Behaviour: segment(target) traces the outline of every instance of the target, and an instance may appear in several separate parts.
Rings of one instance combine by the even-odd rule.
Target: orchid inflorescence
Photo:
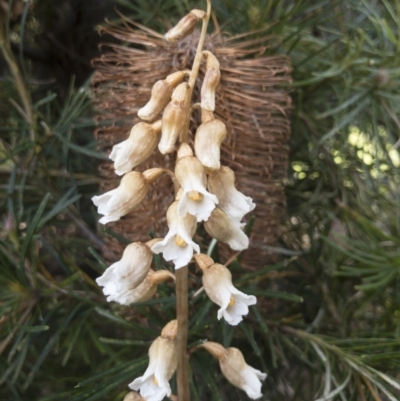
[[[204,222],[205,229],[214,239],[228,244],[233,250],[242,251],[248,247],[249,239],[243,231],[242,217],[256,207],[251,198],[247,197],[236,189],[234,171],[220,163],[220,147],[227,133],[225,124],[214,116],[216,91],[220,78],[220,65],[216,57],[209,51],[202,50],[211,8],[208,0],[207,12],[194,9],[164,36],[168,42],[176,42],[190,34],[198,21],[203,20],[203,28],[192,70],[178,71],[155,83],[148,103],[137,112],[142,121],[133,127],[127,140],[114,146],[109,156],[113,160],[116,174],[123,175],[119,187],[99,196],[93,197],[93,201],[102,217],[100,223],[105,224],[119,219],[133,210],[144,200],[151,185],[163,174],[167,174],[173,179],[175,190],[175,200],[168,208],[166,217],[169,230],[165,238],[155,238],[145,243],[135,242],[125,248],[121,260],[111,265],[97,281],[109,301],[114,301],[124,305],[147,301],[155,294],[158,284],[176,276],[168,270],[151,270],[153,255],[162,253],[165,260],[173,262],[175,269],[186,269],[196,251],[194,258],[203,275],[202,281],[205,292],[211,300],[220,307],[217,314],[218,319],[224,318],[229,325],[237,325],[249,311],[248,306],[256,304],[256,297],[240,292],[232,283],[232,276],[228,268],[213,261],[210,257],[200,252],[200,246],[193,241],[198,222]],[[131,390],[139,390],[140,394],[131,391],[126,398],[130,400],[160,401],[166,396],[172,396],[169,381],[177,369],[179,352],[186,353],[186,349],[179,350],[177,344],[178,331],[186,329],[180,324],[177,304],[178,319],[168,323],[149,349],[149,364],[145,373],[130,384]],[[204,348],[219,360],[222,373],[229,382],[245,391],[249,397],[255,399],[261,397],[261,380],[265,380],[265,374],[247,365],[241,352],[235,348],[225,348],[215,342],[206,342],[196,348]],[[191,99],[200,64],[205,58],[206,70],[201,89],[201,124],[198,128],[194,140],[194,151],[187,142],[190,117],[192,110]],[[154,168],[141,172],[131,170],[150,157],[157,146],[162,155],[174,152],[177,146],[177,160],[174,172],[161,168]]]

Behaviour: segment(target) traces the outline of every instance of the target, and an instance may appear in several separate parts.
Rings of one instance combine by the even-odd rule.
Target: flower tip
[[[205,254],[200,253],[196,255],[194,255],[194,258],[199,268],[204,271],[205,270],[206,270],[214,264],[214,262],[212,258]]]
[[[177,336],[178,326],[178,322],[175,318],[175,320],[170,321],[163,329],[161,333],[161,337],[173,340],[175,340]]]

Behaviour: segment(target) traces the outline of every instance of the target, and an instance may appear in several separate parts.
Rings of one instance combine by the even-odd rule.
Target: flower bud
[[[248,397],[252,399],[256,399],[262,397],[261,389],[262,385],[261,382],[268,376],[260,371],[251,367],[245,361],[243,355],[239,349],[233,347],[225,349],[223,353],[221,344],[211,342],[207,342],[199,346],[206,349],[208,351],[219,360],[220,367],[223,374],[230,383],[246,392]],[[219,353],[212,352],[217,349]]]
[[[177,86],[172,95],[170,102],[165,109],[162,118],[162,132],[161,139],[158,146],[161,153],[166,154],[171,152],[175,149],[175,145],[180,133],[185,126],[188,112],[185,103],[187,94],[190,86],[185,82]]]
[[[225,139],[227,131],[224,123],[218,119],[214,119],[207,122],[203,122],[198,128],[196,134],[194,147],[196,156],[205,168],[207,172],[220,169],[220,147],[223,140]]]
[[[217,208],[212,211],[210,218],[205,222],[204,226],[208,234],[219,241],[226,243],[234,250],[239,251],[243,250],[248,248],[249,244],[249,240],[245,233],[229,219],[229,217],[220,209]]]
[[[207,179],[204,168],[197,158],[193,156],[180,157],[182,154],[181,149],[187,149],[188,145],[182,144],[178,152],[178,158],[175,169],[175,176],[181,186],[183,191],[179,201],[178,212],[181,216],[185,216],[188,212],[191,215],[196,216],[198,222],[208,219],[218,200],[216,196],[210,194],[205,188]]]
[[[139,393],[131,391],[126,394],[123,400],[124,401],[147,401],[142,397],[141,397]]]
[[[150,268],[152,261],[152,253],[149,246],[140,242],[136,242],[130,244],[126,247],[120,260],[107,268],[103,275],[96,279],[97,284],[103,287],[103,293],[108,296],[106,301],[115,301],[121,304],[128,304],[135,301],[127,302],[127,293],[145,280]]]
[[[98,213],[104,215],[99,221],[102,224],[118,220],[123,216],[127,214],[137,207],[145,197],[148,191],[149,183],[144,174],[134,171],[125,175],[121,180],[119,187],[99,196],[94,196],[92,199],[93,203],[98,207]]]
[[[155,119],[159,113],[163,110],[170,100],[172,92],[177,85],[181,83],[184,77],[188,74],[188,70],[183,70],[185,71],[180,71],[170,74],[166,79],[157,81],[152,88],[151,97],[148,103],[138,111],[138,117],[146,121],[151,121]]]
[[[167,223],[169,228],[169,232],[163,240],[153,245],[152,250],[155,254],[163,253],[164,259],[168,261],[172,260],[176,269],[180,268],[188,264],[192,258],[193,254],[193,251],[200,252],[200,248],[192,239],[196,231],[197,226],[197,222],[195,217],[187,213],[183,218],[177,211],[179,202],[175,201],[169,206],[167,213]]]
[[[211,267],[214,263],[213,259],[207,255],[201,253],[194,256],[196,263],[198,266],[202,271],[206,270]]]
[[[220,81],[220,64],[215,56],[211,52],[207,51],[203,51],[203,54],[207,56],[206,71],[201,90],[201,107],[206,110],[213,111],[215,110],[215,95],[217,87]]]
[[[149,351],[149,365],[143,376],[134,380],[129,386],[132,390],[140,390],[141,396],[147,400],[160,401],[166,396],[171,396],[171,390],[169,382],[177,367],[178,359],[177,354],[176,339],[177,321],[175,320],[170,322],[165,326],[161,335],[151,344]]]
[[[207,14],[203,10],[195,9],[181,19],[176,26],[169,30],[165,36],[166,40],[173,43],[177,42],[192,33],[198,21],[203,18]]]
[[[142,122],[135,125],[131,131],[128,139],[114,146],[109,156],[110,159],[114,161],[114,167],[117,175],[122,175],[130,171],[135,167],[146,160],[153,152],[159,142],[161,129],[161,119],[153,124],[149,124]]]
[[[232,276],[228,268],[220,264],[215,263],[202,270],[203,270],[203,278],[202,280],[204,288],[209,298],[215,303],[221,307],[218,311],[217,317],[219,321],[223,316],[229,325],[237,325],[243,320],[243,316],[248,314],[249,310],[247,306],[256,304],[257,300],[255,296],[243,293],[234,287],[232,283]],[[201,269],[202,267],[198,262],[200,254],[196,256],[196,261]]]
[[[253,202],[251,198],[246,196],[235,188],[235,176],[233,171],[229,167],[223,166],[218,170],[211,173],[208,178],[208,188],[210,192],[216,195],[219,201],[219,208],[224,211],[229,218],[236,225],[240,227],[241,223],[240,222],[245,215],[254,209],[256,205]]]
[[[144,279],[137,287],[133,288],[119,296],[117,302],[123,305],[127,305],[140,302],[145,302],[152,298],[155,293],[157,289],[157,285],[171,278],[175,279],[175,275],[167,270],[161,270],[155,271],[150,269]]]

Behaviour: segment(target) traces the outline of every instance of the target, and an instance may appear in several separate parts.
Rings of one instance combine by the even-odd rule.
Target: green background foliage
[[[190,346],[207,339],[242,349],[248,363],[270,374],[263,387],[264,400],[316,400],[396,400],[400,399],[400,279],[399,194],[400,70],[400,1],[356,0],[345,1],[297,0],[213,1],[216,17],[225,30],[232,33],[254,30],[256,35],[274,35],[274,46],[267,52],[290,55],[293,66],[293,101],[290,164],[287,183],[287,219],[281,243],[273,248],[281,261],[250,273],[235,262],[232,266],[236,287],[259,297],[258,305],[251,308],[248,318],[235,329],[216,318],[216,308],[203,293],[190,299]],[[101,255],[102,238],[97,234],[97,215],[89,199],[98,192],[97,163],[106,156],[97,152],[89,82],[43,84],[47,69],[38,70],[33,58],[24,53],[23,46],[39,43],[51,20],[49,1],[26,2],[19,20],[1,14],[32,100],[33,124],[28,124],[17,86],[5,60],[1,60],[0,101],[0,390],[2,400],[11,401],[67,399],[71,401],[122,400],[129,382],[143,373],[147,364],[147,349],[164,324],[175,317],[174,290],[170,284],[161,285],[156,299],[128,308],[108,303],[94,280],[107,266]],[[168,0],[118,0],[114,3],[133,19],[162,32],[194,6],[203,8],[203,2]],[[192,400],[247,400],[246,395],[228,384],[204,350],[191,355]]]

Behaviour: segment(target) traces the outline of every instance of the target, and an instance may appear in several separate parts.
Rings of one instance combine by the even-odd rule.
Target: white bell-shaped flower
[[[257,399],[262,397],[261,389],[262,385],[261,381],[265,380],[268,375],[250,366],[246,363],[242,353],[239,349],[233,347],[225,349],[222,345],[212,342],[206,342],[199,347],[204,348],[219,360],[220,367],[223,374],[230,383],[246,392],[248,397],[252,399]]]
[[[150,157],[159,142],[161,130],[161,120],[151,124],[143,122],[137,124],[132,128],[128,139],[114,146],[109,156],[110,159],[114,161],[114,167],[117,175],[122,175],[127,173]]]
[[[192,238],[196,231],[197,225],[196,218],[190,214],[186,214],[183,218],[178,212],[178,207],[179,201],[175,201],[170,206],[167,212],[167,222],[169,229],[169,231],[165,238],[160,242],[158,242],[152,246],[152,250],[155,254],[162,253],[165,260],[169,261],[172,260],[176,269],[180,268],[188,264],[192,258],[193,255],[193,251],[200,252],[199,245],[194,242]]]
[[[230,220],[240,227],[241,221],[244,216],[255,208],[255,204],[251,198],[246,196],[235,188],[235,176],[233,171],[229,167],[223,166],[220,169],[211,173],[208,178],[208,188],[210,192],[216,195],[219,201],[218,207],[226,213]]]
[[[178,212],[181,216],[185,216],[188,213],[196,217],[198,222],[205,221],[207,220],[218,202],[217,197],[206,190],[206,186],[207,180],[204,168],[198,159],[192,155],[193,153],[189,145],[182,143],[178,152],[178,158],[175,169],[175,176],[181,186],[183,191],[179,203]]]
[[[153,297],[157,290],[157,285],[171,278],[175,279],[175,275],[167,270],[161,270],[155,271],[150,269],[147,275],[141,283],[136,287],[131,289],[119,296],[117,302],[123,305],[128,305],[134,303],[143,302],[147,301]]]
[[[249,244],[249,239],[246,234],[242,230],[240,225],[236,225],[221,209],[215,208],[212,212],[208,220],[203,224],[208,234],[219,241],[226,243],[234,250],[239,251],[243,250],[248,248]]]
[[[133,171],[125,175],[121,180],[120,185],[116,188],[102,195],[93,197],[92,200],[94,204],[98,207],[98,213],[104,215],[99,221],[102,224],[119,220],[123,216],[127,214],[137,207],[140,204],[147,194],[150,183],[165,171],[159,168],[154,168],[141,173]]]
[[[97,284],[103,287],[103,293],[108,296],[106,301],[114,301],[122,304],[126,304],[126,293],[130,290],[136,287],[143,282],[149,271],[152,260],[152,253],[149,247],[154,243],[151,240],[148,245],[140,242],[136,242],[128,245],[124,251],[121,259],[107,268],[103,275],[96,279]]]
[[[152,344],[149,349],[149,365],[143,376],[135,379],[129,386],[132,390],[140,390],[140,394],[147,401],[159,401],[163,400],[165,396],[171,395],[171,390],[169,382],[177,367],[177,349],[176,345],[177,325],[177,321],[173,320],[165,326],[161,334]]]
[[[257,301],[256,296],[244,294],[233,286],[232,281],[232,276],[229,270],[223,265],[215,263],[210,265],[212,259],[205,255],[202,254],[194,256],[198,265],[203,271],[203,276],[202,280],[204,288],[209,298],[215,303],[220,306],[217,317],[220,320],[223,316],[229,325],[238,325],[243,319],[243,315],[247,315],[249,311],[248,305],[255,305]],[[204,264],[204,260],[211,261],[210,263]]]

